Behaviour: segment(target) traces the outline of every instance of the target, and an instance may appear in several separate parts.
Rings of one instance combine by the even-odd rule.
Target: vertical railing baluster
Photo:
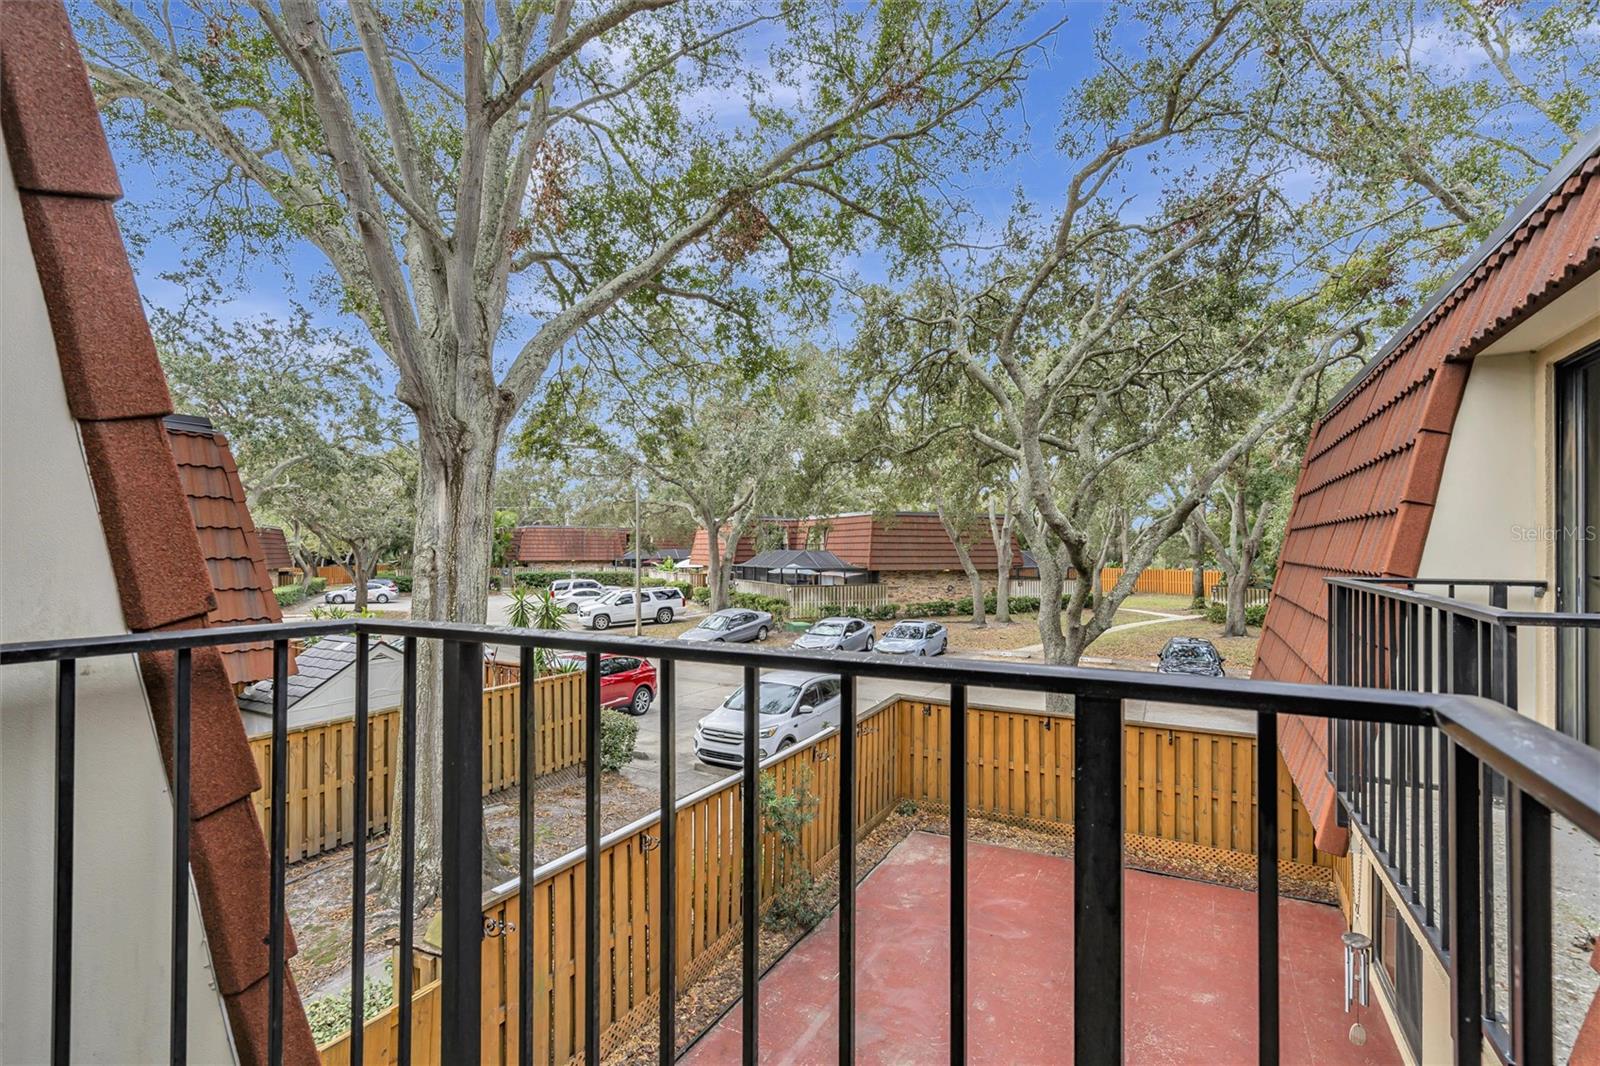
[[[742,940],[742,1059],[746,1066],[755,1066],[759,1053],[759,901],[761,834],[759,803],[759,696],[759,667],[745,666],[743,673],[744,732],[743,736],[742,855],[741,902]]]
[[[855,977],[856,901],[855,897],[857,796],[856,678],[847,673],[840,676],[839,777],[839,915],[839,1013],[838,1047],[840,1063],[852,1063],[855,1058]]]
[[[52,1064],[66,1066],[70,1058],[73,898],[75,863],[74,818],[75,780],[76,665],[74,659],[63,659],[58,664],[56,674],[55,741],[55,874],[52,959],[51,1044]]]
[[[1553,1061],[1552,877],[1551,816],[1547,807],[1512,783],[1508,786],[1509,822],[1509,869],[1508,873],[1509,955],[1511,974],[1511,1031],[1514,1061],[1520,1066],[1549,1066]]]
[[[1263,711],[1257,713],[1256,763],[1257,791],[1257,834],[1258,1026],[1259,1062],[1264,1066],[1274,1066],[1279,1060],[1279,909],[1277,757],[1277,716],[1275,712]]]
[[[401,1066],[410,1066],[412,1054],[413,966],[415,906],[415,876],[414,863],[416,839],[415,810],[416,802],[417,684],[417,638],[408,635],[404,641],[401,724],[401,764],[397,771],[402,774],[401,805],[402,863],[400,873],[400,962],[397,976],[399,1017],[398,1060]]]
[[[1123,883],[1122,860],[1123,806],[1122,707],[1119,699],[1097,696],[1077,696],[1074,726],[1074,813],[1075,835],[1074,876],[1074,1062],[1081,1065],[1121,1062],[1123,1047]]]
[[[287,838],[287,724],[288,641],[281,639],[274,642],[272,725],[272,781],[269,819],[271,823],[269,909],[269,966],[268,1057],[270,1066],[279,1066],[283,1060],[283,1020],[285,989],[285,889]]]
[[[368,633],[359,629],[356,634],[354,732],[351,831],[354,842],[352,880],[350,1016],[350,1061],[354,1064],[364,1063],[364,1020],[366,893],[366,864],[368,829],[368,793],[370,786],[368,770],[370,668]]]
[[[675,1010],[677,990],[675,964],[677,905],[676,883],[677,851],[675,712],[675,662],[663,657],[658,670],[660,721],[660,794],[659,869],[660,935],[657,949],[660,961],[658,1062],[671,1064],[676,1058],[676,1023]]]
[[[956,1066],[966,1062],[968,1042],[968,846],[967,789],[967,693],[965,685],[951,685],[949,782],[950,798],[950,1009],[951,1024],[950,1061]]]
[[[533,995],[534,989],[534,875],[537,864],[535,811],[537,726],[535,708],[536,653],[532,647],[522,647],[519,656],[519,738],[518,749],[519,801],[518,910],[518,1066],[532,1066],[534,1041]]]
[[[1476,1066],[1481,1060],[1482,1030],[1482,958],[1479,849],[1480,785],[1479,760],[1463,746],[1444,739],[1449,797],[1445,812],[1449,853],[1446,862],[1446,909],[1450,939],[1451,1025],[1456,1066]]]
[[[482,643],[447,640],[443,642],[443,710],[441,870],[443,972],[441,1003],[441,1059],[448,1063],[472,1063],[480,1061],[482,968],[479,963],[483,933],[482,892],[482,715],[484,668]]]
[[[601,845],[602,816],[600,783],[601,701],[600,653],[588,652],[585,656],[586,670],[585,739],[585,948],[587,963],[586,975],[584,1044],[586,1064],[598,1064],[601,1060],[601,985],[602,969],[600,957],[601,927],[600,901],[601,889]]]
[[[174,1066],[187,1062],[187,1007],[189,919],[189,834],[191,818],[191,710],[192,654],[190,648],[179,648],[175,654],[175,686],[173,728],[173,825],[171,978],[169,1033],[169,1059]]]

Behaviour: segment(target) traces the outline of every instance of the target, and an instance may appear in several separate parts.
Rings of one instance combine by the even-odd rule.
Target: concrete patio
[[[1255,894],[1208,884],[1129,870],[1125,876],[1125,1048],[1129,1063],[1240,1063],[1256,1061]],[[1058,1063],[1072,1061],[1072,862],[1056,857],[973,842],[969,851],[969,1059],[989,1063]],[[902,1064],[948,1062],[948,839],[917,832],[898,845],[858,889],[857,998],[857,1058],[862,1062]],[[1352,1017],[1342,1013],[1342,914],[1332,907],[1285,899],[1281,906],[1281,1062],[1308,1064],[1393,1064],[1402,1060],[1376,1005],[1362,1011],[1368,1040],[1359,1048],[1347,1039]],[[790,950],[761,983],[761,1060],[773,1064],[831,1063],[837,1060],[837,913]],[[742,1013],[737,1006],[685,1056],[690,1066],[711,1066],[739,1060]]]

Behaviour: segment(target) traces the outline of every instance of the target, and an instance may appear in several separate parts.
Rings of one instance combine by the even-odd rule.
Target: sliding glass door
[[[1600,351],[1597,347],[1557,365],[1556,610],[1600,613],[1600,546],[1595,539],[1600,526]],[[1600,630],[1559,630],[1557,728],[1593,746],[1600,746]]]

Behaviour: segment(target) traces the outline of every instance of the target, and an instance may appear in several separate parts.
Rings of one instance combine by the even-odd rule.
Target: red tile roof
[[[527,564],[572,563],[588,562],[609,564],[627,550],[630,535],[626,529],[614,528],[533,525],[518,527],[513,531],[511,555],[515,562]]]
[[[862,513],[803,519],[801,524],[805,533],[820,525],[824,529],[819,541],[813,541],[851,564],[875,571],[898,572],[959,570],[961,566],[954,544],[935,513],[906,511],[885,515]],[[981,571],[993,571],[999,566],[993,540],[988,528],[974,529],[966,545],[973,564]],[[1013,535],[1012,562],[1014,569],[1021,566],[1021,547]]]
[[[225,437],[213,429],[207,419],[173,415],[163,422],[210,576],[217,604],[207,615],[211,625],[275,623],[282,620],[281,610],[272,592],[273,583],[268,571],[263,546],[253,523],[235,463]],[[272,646],[269,642],[246,645],[232,645],[221,648],[230,680],[238,685],[271,678],[273,671]]]
[[[79,428],[126,624],[131,631],[204,627],[218,602],[161,421],[172,406],[112,208],[121,190],[65,7],[60,2],[0,3],[0,117],[36,270],[44,293],[70,411]],[[226,1006],[241,1062],[266,1061],[268,853],[250,798],[260,784],[221,653],[197,648],[192,654],[191,710],[193,747],[190,822],[192,868],[218,991]],[[140,664],[164,762],[171,774],[173,654],[142,654]],[[293,981],[287,983],[283,1021],[285,1062],[312,1064],[319,1059]]]
[[[266,566],[269,572],[274,573],[283,570],[294,569],[296,565],[287,544],[286,536],[281,528],[274,527],[258,527],[257,531],[263,552]]]
[[[709,566],[710,556],[707,533],[704,529],[697,529],[691,544],[688,563],[698,566]],[[743,562],[757,554],[755,533],[742,535],[737,543],[734,553],[733,563]],[[719,532],[719,545],[723,542]]]
[[[1253,676],[1283,681],[1326,681],[1327,575],[1417,576],[1451,436],[1474,356],[1550,301],[1600,269],[1600,153],[1568,160],[1566,178],[1518,210],[1520,221],[1489,239],[1474,268],[1463,272],[1375,358],[1316,425],[1299,478]],[[1337,853],[1345,848],[1345,831],[1336,827],[1333,789],[1326,776],[1327,722],[1321,718],[1285,717],[1279,746],[1317,826],[1317,847]]]

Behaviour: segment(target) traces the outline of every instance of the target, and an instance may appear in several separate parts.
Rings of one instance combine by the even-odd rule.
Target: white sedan
[[[388,603],[398,595],[397,590],[388,583],[379,581],[368,581],[366,595],[367,601],[383,604]],[[329,589],[325,592],[324,602],[331,604],[354,604],[357,599],[357,590],[355,584]]]

